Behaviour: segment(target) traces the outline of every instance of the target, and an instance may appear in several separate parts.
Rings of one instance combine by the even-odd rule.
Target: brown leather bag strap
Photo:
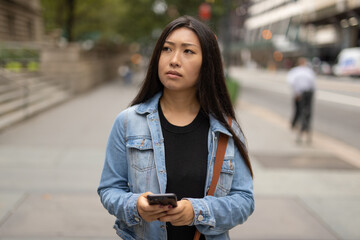
[[[222,166],[224,159],[225,154],[228,140],[229,136],[225,134],[221,133],[220,132],[219,139],[217,149],[214,166],[213,173],[213,174],[210,187],[208,191],[207,195],[213,196],[215,192],[216,187],[221,171]],[[199,240],[201,234],[197,229],[196,231],[193,240]],[[230,117],[228,119],[229,125],[231,128],[232,122],[232,118]]]
[[[201,235],[201,234],[196,228],[196,230],[193,240],[199,240]]]
[[[220,133],[219,138],[219,140],[216,155],[213,172],[213,174],[210,187],[208,191],[207,195],[212,196],[214,195],[216,187],[220,174],[224,158],[226,150],[227,143],[228,141],[228,135],[227,135]]]

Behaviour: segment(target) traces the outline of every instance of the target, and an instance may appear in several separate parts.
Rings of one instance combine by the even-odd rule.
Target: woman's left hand
[[[174,226],[184,226],[189,225],[193,222],[194,214],[193,208],[191,202],[187,200],[182,200],[177,202],[177,207],[171,209],[167,211],[167,215],[163,217],[162,216],[159,220],[163,222],[169,222]]]

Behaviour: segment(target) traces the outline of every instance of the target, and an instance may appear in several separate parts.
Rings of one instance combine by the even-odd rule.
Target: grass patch
[[[228,77],[227,79],[226,77],[226,83],[227,87],[230,97],[231,100],[233,104],[235,104],[237,99],[239,95],[240,89],[240,84],[232,78]]]

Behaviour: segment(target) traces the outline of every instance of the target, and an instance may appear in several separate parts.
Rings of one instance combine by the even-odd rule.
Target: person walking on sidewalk
[[[308,66],[305,58],[298,58],[298,66],[290,70],[287,77],[287,81],[292,89],[293,95],[293,116],[291,122],[291,129],[298,129],[298,132],[296,141],[301,143],[303,134],[307,135],[307,140],[309,144],[311,141],[311,127],[312,107],[313,97],[315,89],[315,74],[312,69]],[[300,127],[297,126],[300,120]]]
[[[253,174],[242,131],[236,120],[234,110],[226,87],[220,52],[216,37],[207,25],[192,17],[184,16],[173,21],[166,26],[157,42],[142,86],[130,107],[119,114],[114,123],[108,141],[104,166],[98,190],[101,201],[110,214],[116,217],[115,228],[118,235],[125,240],[142,239],[150,240],[169,239],[193,240],[196,229],[202,234],[201,239],[229,239],[229,229],[246,221],[254,210],[253,184],[252,179]],[[214,162],[219,136],[229,136],[218,182],[216,186],[214,196],[207,195],[214,170]],[[177,206],[150,205],[146,196],[153,193],[174,193],[178,196]],[[228,118],[232,118],[232,124],[228,124]]]

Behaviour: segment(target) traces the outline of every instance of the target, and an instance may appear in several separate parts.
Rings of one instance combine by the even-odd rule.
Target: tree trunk
[[[67,0],[67,7],[68,13],[66,21],[66,28],[68,41],[71,42],[74,40],[73,37],[73,28],[75,19],[74,15],[75,5],[75,1],[77,0]]]

